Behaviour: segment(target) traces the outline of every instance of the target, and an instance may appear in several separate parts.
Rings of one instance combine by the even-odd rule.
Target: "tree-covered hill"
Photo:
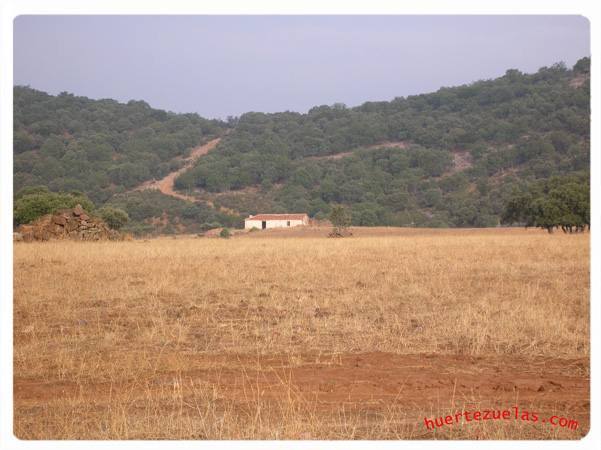
[[[369,102],[350,109],[341,104],[314,107],[307,113],[248,113],[227,122],[204,119],[195,114],[176,114],[154,109],[142,101],[93,100],[64,93],[54,96],[26,87],[14,87],[14,173],[15,195],[27,187],[46,186],[53,192],[82,192],[99,207],[110,206],[124,209],[132,220],[129,226],[139,230],[187,231],[218,224],[232,226],[240,223],[241,216],[258,212],[306,212],[315,217],[327,217],[333,205],[345,205],[350,211],[354,225],[473,226],[496,226],[512,193],[538,180],[567,175],[588,176],[590,111],[589,58],[583,58],[570,70],[560,63],[528,75],[512,69],[500,78],[385,102]],[[147,180],[159,179],[180,167],[190,149],[216,136],[223,136],[219,145],[176,179],[176,188],[201,200],[195,204],[153,192],[137,192],[132,189]],[[223,212],[235,210],[239,218]]]
[[[82,191],[97,203],[103,203],[116,194],[121,193],[149,179],[160,178],[178,167],[177,157],[185,154],[199,143],[223,132],[225,123],[204,119],[195,114],[176,114],[151,108],[145,101],[129,101],[126,105],[113,100],[94,100],[65,93],[55,96],[26,87],[14,87],[14,181],[15,193],[27,186],[46,185],[53,191]]]
[[[570,70],[560,63],[531,74],[509,69],[503,77],[452,88],[442,88],[434,93],[395,99],[389,102],[369,102],[354,108],[339,105],[315,107],[306,114],[286,112],[274,114],[248,113],[240,117],[233,131],[224,138],[216,150],[198,162],[197,166],[178,178],[175,186],[189,193],[203,193],[217,203],[245,213],[257,212],[306,211],[315,216],[326,216],[334,202],[350,206],[354,225],[486,226],[498,224],[503,205],[513,188],[529,180],[589,171],[589,58],[583,58]],[[402,142],[396,147],[385,142]]]

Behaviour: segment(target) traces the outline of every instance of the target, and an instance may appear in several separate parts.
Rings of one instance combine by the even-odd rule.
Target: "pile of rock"
[[[39,240],[44,241],[52,239],[67,239],[91,241],[92,240],[116,240],[121,239],[120,234],[116,231],[109,228],[104,221],[98,218],[89,216],[79,203],[74,209],[62,209],[53,214],[49,214],[41,217],[30,224],[19,226],[16,233],[14,233],[14,240],[30,241]]]

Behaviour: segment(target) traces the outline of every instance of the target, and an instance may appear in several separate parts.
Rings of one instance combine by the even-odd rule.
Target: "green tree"
[[[529,185],[525,192],[515,191],[507,201],[502,216],[502,222],[506,224],[513,224],[517,223],[527,227],[534,226],[546,229],[550,233],[556,228],[560,227],[564,232],[583,231],[586,226],[590,226],[590,190],[588,178],[580,177],[554,177],[548,180],[543,180]]]
[[[347,232],[347,230],[351,223],[351,215],[345,207],[341,205],[333,205],[331,211],[329,218],[332,223],[333,227],[332,231],[331,236],[344,236]]]
[[[590,58],[588,57],[584,57],[580,59],[579,59],[573,67],[574,72],[586,73],[590,73]]]

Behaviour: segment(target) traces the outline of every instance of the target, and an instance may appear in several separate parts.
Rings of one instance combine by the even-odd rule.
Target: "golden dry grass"
[[[490,369],[506,360],[515,367],[543,358],[564,361],[567,371],[587,381],[588,365],[574,369],[574,361],[589,357],[589,234],[568,235],[516,230],[403,230],[336,240],[318,237],[238,236],[232,239],[160,239],[148,241],[80,243],[55,242],[14,245],[14,310],[15,434],[26,439],[137,439],[158,438],[181,439],[452,438],[575,438],[584,434],[518,424],[487,423],[428,434],[415,426],[421,418],[460,407],[506,407],[480,394],[430,403],[409,402],[400,391],[384,403],[370,396],[353,398],[353,393],[326,406],[316,396],[339,391],[335,381],[316,381],[316,393],[301,392],[294,378],[309,364],[327,368],[345,367],[344,357],[363,354],[430,355],[461,358],[472,361],[485,358]],[[531,405],[569,415],[570,399],[532,398]]]

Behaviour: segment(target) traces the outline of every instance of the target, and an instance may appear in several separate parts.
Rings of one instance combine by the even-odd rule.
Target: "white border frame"
[[[15,17],[26,14],[230,14],[428,14],[452,15],[469,14],[583,15],[589,20],[591,43],[591,201],[591,274],[600,273],[598,231],[601,224],[599,218],[599,199],[601,185],[599,152],[601,123],[599,90],[600,78],[601,9],[596,1],[580,0],[547,0],[543,2],[516,0],[463,0],[451,2],[447,0],[423,0],[400,4],[379,0],[359,2],[355,0],[336,0],[332,1],[306,0],[293,3],[274,0],[231,0],[226,4],[215,1],[195,5],[185,0],[170,0],[166,2],[137,2],[130,0],[0,0],[0,67],[2,71],[0,81],[0,247],[3,251],[0,257],[0,285],[3,293],[0,308],[0,449],[28,449],[32,448],[75,449],[84,445],[91,450],[110,446],[118,448],[208,448],[231,449],[242,447],[246,449],[273,448],[309,449],[326,448],[349,450],[353,449],[415,447],[430,449],[444,446],[457,449],[475,448],[501,448],[510,446],[514,448],[541,449],[567,448],[574,449],[601,449],[600,337],[601,305],[599,297],[599,279],[591,276],[591,429],[586,437],[578,441],[430,441],[165,441],[20,441],[13,434],[13,389],[12,232],[12,172],[13,164],[12,143],[13,59],[13,25]]]

